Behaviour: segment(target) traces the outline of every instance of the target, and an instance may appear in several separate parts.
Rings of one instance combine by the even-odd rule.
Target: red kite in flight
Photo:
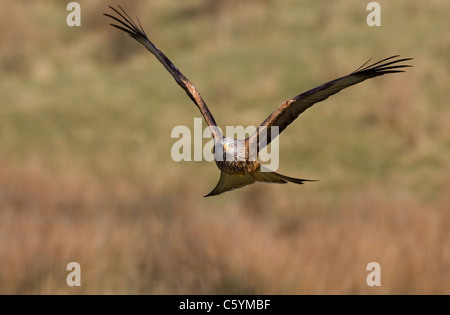
[[[213,190],[205,196],[213,196],[257,182],[284,183],[290,182],[300,184],[312,180],[293,178],[266,169],[262,169],[257,160],[257,154],[302,113],[307,109],[317,103],[322,101],[346,88],[369,79],[386,74],[403,72],[403,68],[412,66],[410,65],[400,64],[413,58],[400,58],[396,55],[366,66],[367,62],[350,74],[321,85],[287,100],[280,105],[275,110],[260,126],[251,136],[245,139],[233,139],[224,137],[220,131],[209,109],[198,91],[194,86],[178,69],[148,38],[139,21],[135,23],[119,5],[120,12],[109,6],[119,17],[105,14],[119,24],[110,24],[127,33],[143,45],[160,61],[199,109],[212,132],[214,140],[214,155],[216,164],[221,171],[219,182]],[[272,135],[273,127],[277,127]]]

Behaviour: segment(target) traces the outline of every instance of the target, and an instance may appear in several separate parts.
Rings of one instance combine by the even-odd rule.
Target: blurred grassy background
[[[81,1],[82,27],[72,29],[66,25],[66,3],[59,1],[8,1],[0,12],[0,293],[89,293],[205,294],[400,293],[450,293],[450,109],[448,105],[450,34],[448,30],[449,2],[445,0],[413,1],[380,1],[382,27],[367,27],[367,2],[354,0],[340,1],[249,0],[137,1],[122,4],[131,16],[138,15],[146,32],[199,89],[220,125],[259,125],[283,100],[356,69],[371,56],[376,60],[396,54],[414,58],[413,67],[401,74],[374,79],[350,88],[305,112],[280,138],[280,173],[321,181],[301,186],[258,184],[212,198],[203,198],[215,185],[220,174],[213,162],[174,162],[170,156],[172,127],[179,125],[193,126],[193,118],[201,115],[161,65],[142,46],[108,25],[106,1]],[[66,286],[66,265],[75,260],[82,267],[82,287],[73,288]],[[381,264],[381,287],[373,288],[366,286],[366,265],[373,260]]]

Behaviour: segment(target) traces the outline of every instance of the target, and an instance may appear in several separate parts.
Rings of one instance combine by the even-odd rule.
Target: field
[[[68,27],[65,1],[7,1],[0,15],[0,294],[450,294],[450,105],[448,101],[450,58],[449,1],[381,1],[381,27],[368,27],[366,3],[356,0],[340,1],[248,0],[136,1],[122,5],[132,17],[137,16],[153,41],[198,88],[220,126],[258,125],[284,100],[330,80],[349,73],[372,57],[374,61],[396,54],[414,58],[406,72],[369,80],[340,93],[304,112],[280,137],[280,174],[320,181],[303,185],[256,184],[215,197],[204,198],[216,185],[220,173],[213,162],[176,162],[171,158],[172,128],[180,125],[192,128],[199,111],[152,55],[129,37],[109,25],[107,2],[81,0],[81,27]],[[78,262],[81,267],[81,287],[71,287],[66,284],[68,262]],[[368,287],[366,265],[377,261],[381,268],[381,286]]]

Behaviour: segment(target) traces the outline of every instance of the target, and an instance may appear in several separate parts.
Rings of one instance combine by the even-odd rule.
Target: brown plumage
[[[207,196],[216,195],[251,184],[257,181],[275,183],[285,183],[290,182],[298,184],[311,180],[294,178],[279,174],[266,169],[262,170],[260,165],[256,159],[259,152],[267,145],[302,113],[311,106],[348,87],[372,78],[386,74],[403,72],[403,68],[412,66],[410,65],[400,64],[413,58],[400,58],[396,55],[366,66],[367,62],[350,74],[323,84],[304,93],[298,95],[282,103],[260,126],[249,138],[236,140],[223,137],[210,111],[197,89],[149,39],[145,33],[140,23],[136,24],[119,5],[120,13],[116,8],[110,7],[119,17],[104,13],[119,24],[110,24],[127,33],[143,45],[160,61],[199,109],[212,132],[215,144],[214,153],[216,164],[221,171],[221,175],[218,184]],[[272,138],[272,127],[278,127],[278,134]],[[253,152],[251,148],[255,148]]]

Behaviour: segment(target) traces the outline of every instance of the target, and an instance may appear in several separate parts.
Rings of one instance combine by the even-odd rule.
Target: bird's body
[[[258,161],[252,161],[250,158],[250,154],[246,144],[247,141],[244,139],[233,139],[225,137],[220,139],[216,146],[221,149],[223,148],[223,150],[217,150],[223,152],[218,152],[214,149],[215,162],[219,169],[229,174],[242,174],[244,175],[255,172],[259,166]]]
[[[310,180],[289,177],[263,168],[257,160],[258,153],[275,138],[304,111],[316,103],[320,102],[346,88],[361,82],[367,79],[391,73],[404,72],[400,69],[411,65],[398,64],[412,59],[410,58],[396,59],[400,56],[393,56],[367,66],[367,62],[351,74],[328,82],[285,101],[268,117],[252,135],[245,139],[232,139],[223,136],[206,104],[197,89],[149,39],[140,24],[135,23],[119,5],[121,12],[111,7],[110,8],[121,17],[121,19],[108,14],[104,14],[120,24],[110,24],[127,33],[147,48],[164,66],[199,109],[211,130],[214,140],[214,156],[217,167],[222,171],[218,184],[207,196],[217,195],[227,191],[242,187],[256,182],[285,183],[289,182],[300,184]]]

